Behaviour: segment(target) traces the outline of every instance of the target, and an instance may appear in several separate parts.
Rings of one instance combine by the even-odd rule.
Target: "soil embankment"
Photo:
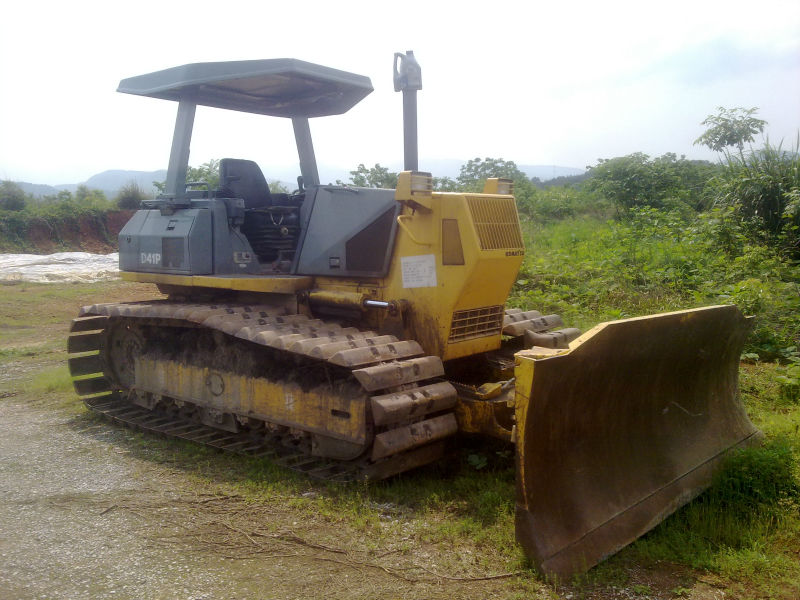
[[[75,214],[51,216],[44,215],[22,214],[0,218],[0,252],[46,254],[65,251],[82,251],[100,254],[112,253],[118,249],[118,233],[135,211],[125,210],[91,211]]]

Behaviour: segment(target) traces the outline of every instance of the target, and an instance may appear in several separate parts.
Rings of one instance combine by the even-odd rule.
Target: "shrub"
[[[0,210],[15,211],[19,211],[24,209],[26,205],[26,200],[24,191],[15,183],[11,181],[5,180],[0,183]]]
[[[727,153],[724,168],[714,182],[714,198],[718,206],[730,207],[748,228],[751,235],[786,248],[796,257],[800,256],[800,155],[797,144],[791,151],[784,151],[780,144],[774,147],[767,140],[762,148],[738,155]]]
[[[638,152],[626,156],[599,160],[597,165],[589,168],[590,178],[585,184],[586,188],[600,193],[614,204],[620,216],[627,216],[631,209],[646,207],[671,209],[684,205],[698,211],[706,206],[706,183],[717,168],[707,161],[687,160],[683,155],[679,158],[672,152],[652,159],[644,153]]]
[[[146,195],[136,181],[131,181],[121,188],[116,197],[116,204],[121,209],[137,209],[140,207],[141,203],[146,197]]]

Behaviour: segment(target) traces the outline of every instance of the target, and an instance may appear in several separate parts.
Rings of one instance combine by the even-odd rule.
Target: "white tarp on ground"
[[[0,254],[0,281],[7,282],[13,281],[28,282],[93,282],[118,278],[118,252],[106,255],[83,252],[62,252],[48,255],[16,254]]]

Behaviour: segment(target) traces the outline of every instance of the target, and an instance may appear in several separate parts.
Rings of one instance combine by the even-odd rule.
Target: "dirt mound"
[[[17,226],[13,236],[3,235],[4,239],[0,240],[0,251],[45,254],[63,251],[81,251],[102,254],[114,252],[118,249],[118,234],[133,214],[133,210],[115,210],[102,213],[57,217],[32,216],[21,227]]]

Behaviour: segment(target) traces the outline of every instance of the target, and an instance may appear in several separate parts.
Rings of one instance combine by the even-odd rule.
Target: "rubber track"
[[[363,382],[368,395],[375,396],[403,387],[404,393],[425,389],[418,384],[443,374],[443,366],[439,357],[424,357],[417,342],[399,341],[393,336],[385,336],[295,314],[286,314],[284,310],[270,305],[221,304],[194,304],[165,301],[100,304],[83,307],[78,318],[73,321],[68,341],[69,363],[76,390],[90,409],[114,421],[144,430],[192,441],[226,451],[268,457],[278,464],[316,478],[339,481],[383,477],[430,462],[444,451],[440,442],[415,447],[375,463],[360,461],[339,461],[312,456],[285,446],[255,442],[248,434],[234,434],[180,418],[152,412],[124,400],[102,373],[102,358],[99,354],[108,320],[113,317],[128,318],[141,323],[214,329],[232,337],[352,369],[357,379]],[[426,459],[426,452],[437,456]]]

